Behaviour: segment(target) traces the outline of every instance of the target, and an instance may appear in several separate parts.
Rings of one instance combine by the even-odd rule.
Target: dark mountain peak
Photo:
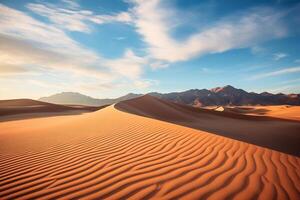
[[[230,85],[225,85],[227,86],[221,87],[212,88],[210,91],[215,93],[224,92],[231,92],[240,90],[238,89],[237,89]]]
[[[179,103],[195,106],[219,106],[234,105],[238,106],[243,105],[281,105],[285,104],[292,105],[300,105],[300,95],[290,94],[292,95],[279,94],[275,94],[264,92],[259,94],[254,92],[248,92],[244,90],[236,88],[230,85],[225,85],[227,86],[213,88],[209,90],[203,89],[202,90],[196,89],[189,90],[182,92],[173,93],[157,94],[153,93],[153,96]]]
[[[260,94],[260,95],[267,96],[272,96],[274,94],[267,92],[263,92],[261,93]]]

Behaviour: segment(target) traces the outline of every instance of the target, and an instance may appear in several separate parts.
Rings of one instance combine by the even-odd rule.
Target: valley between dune
[[[300,199],[300,158],[277,151],[202,131],[162,121],[119,111],[113,105],[98,111],[81,115],[50,117],[0,122],[0,199],[7,199],[141,199],[262,199]]]

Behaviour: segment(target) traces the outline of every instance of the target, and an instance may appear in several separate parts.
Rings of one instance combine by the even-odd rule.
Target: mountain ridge
[[[300,105],[300,94],[281,94],[283,93],[274,94],[267,92],[258,93],[252,92],[248,92],[242,89],[238,89],[229,85],[225,85],[227,86],[213,88],[209,90],[207,89],[192,89],[181,92],[161,93],[153,92],[155,93],[148,93],[148,94],[162,99],[184,104],[198,107],[207,106],[227,106],[258,105]]]
[[[222,87],[217,87],[210,89],[190,89],[185,91],[179,92],[162,93],[154,92],[146,93],[152,96],[178,103],[189,105],[197,107],[210,106],[232,106],[255,105],[300,105],[300,94],[281,94],[283,93],[274,94],[267,92],[258,93],[245,91],[245,90],[236,88],[230,85],[227,85]],[[129,94],[116,98],[97,99],[92,97],[75,92],[64,92],[56,94],[47,97],[42,97],[38,100],[46,102],[60,104],[74,104],[94,106],[99,106],[112,104],[117,103],[121,101],[127,100],[141,96],[142,94],[129,93]]]

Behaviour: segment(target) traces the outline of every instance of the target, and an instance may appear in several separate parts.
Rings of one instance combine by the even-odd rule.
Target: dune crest
[[[5,121],[21,119],[28,119],[32,118],[45,117],[63,115],[68,115],[81,114],[86,112],[90,112],[98,110],[107,106],[108,105],[102,106],[97,106],[99,107],[93,106],[71,105],[61,105],[44,102],[30,99],[14,99],[10,100],[0,100],[0,122]]]
[[[114,106],[118,109],[127,112],[147,117],[161,120],[173,123],[224,136],[250,143],[269,148],[294,155],[300,156],[300,147],[299,143],[300,139],[300,122],[293,120],[275,118],[268,116],[258,116],[246,115],[230,112],[221,112],[212,110],[196,108],[189,106],[175,103],[157,98],[149,95],[145,95],[134,99],[123,101]]]
[[[244,199],[300,199],[300,194],[300,159],[297,157],[224,137],[170,123],[122,112],[110,106],[95,112],[81,115],[14,121],[0,123],[0,152],[0,197],[4,199],[34,199],[38,198],[49,199],[72,199],[76,198],[93,199],[147,199],[151,198],[160,199],[223,199],[227,198]]]

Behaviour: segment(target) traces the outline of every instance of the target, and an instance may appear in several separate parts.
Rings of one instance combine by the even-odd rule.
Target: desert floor
[[[0,123],[0,199],[34,199],[38,198],[49,199],[71,199],[75,198],[94,199],[119,199],[123,198],[134,199],[237,199],[300,199],[300,159],[296,154],[299,147],[287,148],[280,149],[282,144],[276,140],[277,145],[266,148],[251,140],[260,134],[250,135],[254,132],[264,132],[260,129],[271,127],[272,122],[281,132],[280,137],[284,139],[287,130],[291,130],[288,141],[299,138],[299,122],[289,121],[278,121],[267,118],[258,118],[254,116],[239,119],[235,116],[217,115],[205,112],[193,115],[195,123],[187,124],[190,114],[173,112],[175,110],[184,112],[185,108],[180,108],[173,104],[169,105],[147,97],[143,97],[138,100],[131,100],[120,104],[109,106],[98,111],[79,115],[54,116],[50,117],[4,121]],[[204,120],[211,120],[209,126],[192,127],[200,117]],[[232,123],[239,127],[234,129],[234,134],[229,134],[231,129],[225,127]],[[238,130],[243,135],[244,141],[235,139]],[[240,124],[249,121],[250,126],[244,129]],[[150,103],[152,104],[151,111],[143,109]],[[270,136],[266,146],[272,143],[273,138]],[[250,128],[258,123],[258,127],[254,131]],[[218,130],[223,126],[227,131],[223,132]],[[207,131],[215,124],[218,128]],[[172,113],[162,117],[161,113]],[[292,153],[282,153],[288,150]],[[275,135],[279,138],[277,130]],[[222,122],[227,117],[228,121]]]

